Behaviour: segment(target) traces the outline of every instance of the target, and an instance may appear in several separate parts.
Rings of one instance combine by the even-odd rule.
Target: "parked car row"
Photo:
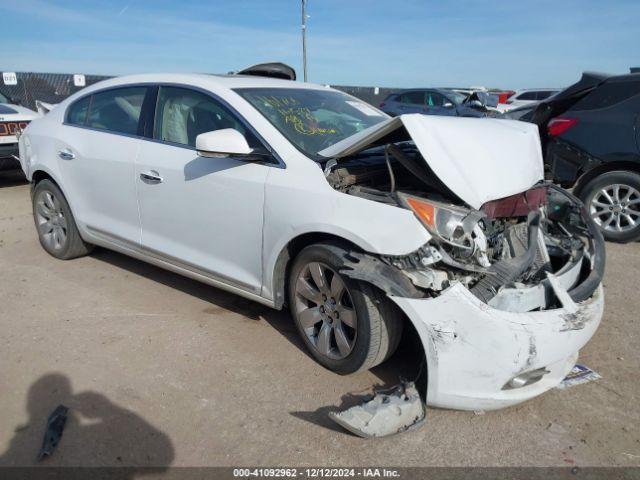
[[[418,113],[430,115],[458,116],[463,117],[484,117],[497,106],[497,98],[491,100],[488,93],[472,91],[464,92],[448,89],[412,89],[390,94],[380,105],[380,109],[391,116],[396,116],[409,113]]]
[[[371,368],[387,359],[397,347],[403,331],[418,338],[425,356],[416,359],[426,376],[426,402],[435,406],[465,409],[494,409],[522,402],[557,386],[573,367],[579,352],[598,327],[603,311],[604,241],[595,223],[575,196],[545,181],[538,126],[529,123],[489,118],[456,118],[399,110],[395,118],[349,95],[320,85],[247,75],[138,75],[102,81],[73,95],[30,124],[19,138],[21,166],[32,184],[33,216],[41,246],[53,256],[65,260],[88,254],[97,244],[213,285],[277,309],[288,307],[304,344],[317,362],[341,375]],[[450,91],[411,91],[407,99],[463,115],[475,109]]]
[[[560,91],[560,89],[521,89],[523,90],[518,90],[505,97],[503,102],[500,102],[497,107],[498,111],[503,113],[523,106],[531,105],[546,99],[554,95]]]

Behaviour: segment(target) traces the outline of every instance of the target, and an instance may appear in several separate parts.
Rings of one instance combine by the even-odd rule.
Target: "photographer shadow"
[[[174,459],[174,448],[169,437],[137,414],[113,403],[104,395],[90,391],[74,393],[69,379],[62,374],[51,373],[43,376],[30,387],[27,400],[28,422],[16,428],[8,449],[0,455],[0,467],[20,467],[36,465],[50,467],[71,466],[94,467],[126,467],[127,476],[134,477],[136,473],[157,473],[165,471]],[[63,435],[52,455],[37,463],[37,458],[50,413],[61,403],[69,408]]]

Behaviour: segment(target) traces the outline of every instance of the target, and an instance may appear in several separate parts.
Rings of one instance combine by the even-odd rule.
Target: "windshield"
[[[362,101],[341,92],[296,88],[248,88],[235,90],[261,113],[295,146],[309,157],[318,159],[318,152],[350,136],[387,119],[386,115]]]

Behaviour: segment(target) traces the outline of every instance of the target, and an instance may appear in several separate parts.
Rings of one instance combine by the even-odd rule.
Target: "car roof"
[[[248,75],[236,75],[232,74],[226,75],[183,73],[148,73],[116,77],[99,82],[86,89],[86,91],[131,84],[150,83],[176,83],[216,89],[223,88],[231,89],[240,88],[286,88],[309,89],[328,89],[323,85],[273,78]]]
[[[606,79],[606,83],[616,83],[631,82],[640,81],[640,73],[626,73],[628,74],[616,75],[612,76]]]
[[[394,95],[407,93],[414,92],[433,91],[444,94],[451,93],[451,90],[440,88],[436,88],[427,87],[423,88],[412,88],[400,90],[391,93],[390,95]]]
[[[530,92],[535,91],[535,92],[540,91],[559,91],[562,89],[558,88],[554,88],[551,87],[547,88],[532,88],[522,89],[516,90],[516,95],[520,93]]]

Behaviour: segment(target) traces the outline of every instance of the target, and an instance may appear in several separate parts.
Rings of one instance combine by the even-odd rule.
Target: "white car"
[[[19,132],[25,129],[29,122],[38,117],[37,113],[24,107],[18,105],[12,104],[7,97],[0,93],[0,171],[15,168],[19,168],[18,155],[18,140],[16,136]]]
[[[320,85],[246,76],[151,74],[109,79],[78,92],[29,125],[20,139],[20,160],[33,186],[33,213],[42,248],[60,260],[88,254],[93,244],[107,247],[278,309],[288,306],[307,349],[319,363],[341,375],[371,368],[391,356],[403,331],[420,336],[428,371],[427,400],[430,405],[463,409],[495,409],[527,400],[557,385],[573,367],[579,351],[596,331],[603,312],[602,276],[604,263],[603,238],[573,196],[544,184],[540,143],[535,125],[505,120],[438,117],[413,114],[391,118],[354,97]]]
[[[561,90],[548,88],[546,89],[522,89],[517,91],[507,99],[506,103],[499,103],[497,106],[497,110],[502,113],[506,112],[510,110],[539,102],[546,99],[559,92]]]

